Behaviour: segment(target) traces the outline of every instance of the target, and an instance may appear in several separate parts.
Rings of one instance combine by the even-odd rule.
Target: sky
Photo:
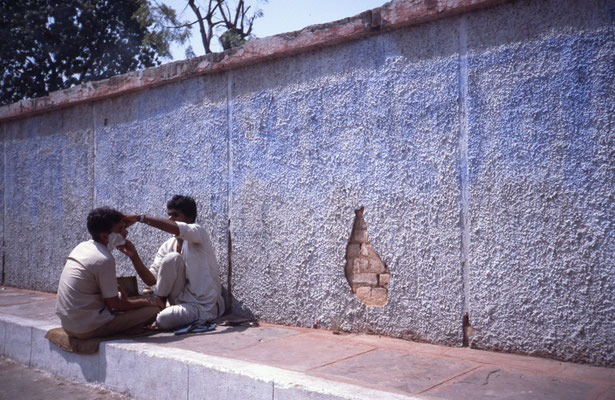
[[[255,20],[253,32],[258,37],[265,37],[281,33],[299,30],[307,26],[333,21],[356,15],[360,13],[383,5],[388,0],[269,0],[265,3],[257,0],[247,0],[246,5],[257,5],[263,12],[264,16]],[[192,22],[196,19],[191,9],[187,5],[187,0],[165,0],[164,3],[174,8],[180,14],[180,19]],[[204,50],[201,42],[200,35],[197,25],[194,25],[190,43],[196,56],[204,55]],[[185,51],[183,46],[173,45],[171,49],[173,60],[185,59]],[[215,43],[214,51],[221,51],[216,38]],[[208,0],[200,0],[203,5]]]

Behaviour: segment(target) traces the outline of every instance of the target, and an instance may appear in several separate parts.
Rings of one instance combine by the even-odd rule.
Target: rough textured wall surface
[[[5,258],[4,262],[5,284],[55,291],[64,260],[69,251],[84,237],[84,217],[92,206],[93,180],[93,133],[90,117],[92,105],[83,105],[58,112],[6,123],[3,139],[6,154],[5,165],[4,221],[5,233]]]
[[[523,0],[289,56],[184,80],[107,99],[92,101],[25,118],[2,121],[2,194],[6,284],[55,291],[65,256],[75,244],[88,238],[84,218],[93,206],[110,205],[123,211],[165,216],[165,201],[176,192],[194,195],[200,206],[200,220],[211,232],[224,286],[230,277],[233,310],[271,322],[368,332],[440,343],[535,354],[603,365],[614,365],[615,225],[615,111],[615,4],[611,1]],[[384,307],[367,306],[354,296],[344,275],[346,249],[357,209],[362,208],[374,250],[390,269],[389,296]],[[138,224],[130,233],[147,265],[167,235]],[[135,274],[124,256],[117,253],[119,275]],[[464,338],[462,319],[467,313],[474,334]],[[227,258],[231,237],[232,259]],[[364,18],[351,23],[363,26]]]
[[[366,331],[456,344],[461,342],[462,281],[460,271],[459,230],[458,137],[457,41],[456,24],[440,21],[313,53],[276,61],[232,72],[232,174],[231,229],[235,256],[233,266],[233,293],[241,304],[258,316],[281,323],[329,327],[332,319],[337,319],[342,329]],[[364,205],[372,245],[390,269],[389,300],[385,307],[366,307],[352,293],[344,275],[345,253],[356,210]]]
[[[468,234],[469,240],[469,316],[476,333],[470,342],[475,346],[540,354],[556,354],[564,359],[581,360],[589,358],[594,362],[613,365],[615,361],[615,152],[615,3],[603,1],[521,2],[499,7],[499,13],[481,12],[467,16],[468,166],[469,216]]]

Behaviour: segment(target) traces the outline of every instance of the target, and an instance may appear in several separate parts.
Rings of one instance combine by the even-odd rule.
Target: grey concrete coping
[[[155,87],[193,77],[239,68],[277,58],[285,57],[321,48],[359,39],[382,32],[397,29],[504,3],[511,0],[449,0],[445,1],[429,0],[394,0],[379,7],[348,18],[328,23],[310,26],[297,31],[261,38],[256,38],[237,48],[196,58],[168,63],[163,65],[112,77],[104,80],[86,83],[63,90],[50,93],[48,96],[25,100],[0,107],[0,121],[32,115],[85,102],[98,100]]]

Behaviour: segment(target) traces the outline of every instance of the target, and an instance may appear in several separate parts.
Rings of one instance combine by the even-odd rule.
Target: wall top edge
[[[112,77],[104,80],[89,82],[63,90],[51,92],[48,96],[24,100],[0,107],[0,122],[21,118],[81,103],[100,100],[171,83],[197,76],[222,72],[277,58],[286,57],[329,46],[364,38],[368,36],[459,14],[512,1],[510,0],[393,0],[380,7],[362,13],[355,16],[327,23],[309,26],[300,30],[262,38],[256,38],[248,41],[243,46],[220,53],[215,53],[186,60],[177,61],[146,69]]]

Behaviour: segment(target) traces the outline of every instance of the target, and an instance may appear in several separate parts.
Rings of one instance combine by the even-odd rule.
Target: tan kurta
[[[56,300],[56,313],[60,319],[63,328],[74,333],[84,333],[92,331],[112,320],[114,316],[105,305],[104,298],[117,296],[118,292],[114,257],[108,249],[101,243],[91,240],[81,243],[75,247],[68,257],[60,278]]]

